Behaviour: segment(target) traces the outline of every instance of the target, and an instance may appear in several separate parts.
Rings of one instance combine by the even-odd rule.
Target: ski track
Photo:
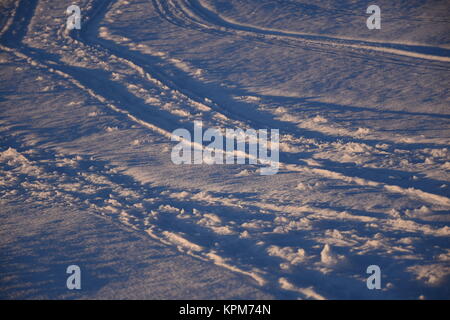
[[[132,190],[113,182],[116,177],[103,173],[102,179],[107,182],[112,190],[116,190],[119,197],[121,193],[137,193],[136,199],[130,201],[125,198],[113,205],[97,206],[93,198],[89,202],[89,208],[104,215],[139,232],[144,232],[164,243],[176,246],[181,251],[204,260],[212,261],[216,264],[250,277],[263,286],[294,292],[302,298],[324,299],[324,297],[310,288],[299,288],[292,284],[270,264],[263,269],[256,268],[243,258],[237,262],[229,262],[233,252],[223,248],[215,249],[191,239],[192,235],[185,235],[182,230],[198,229],[198,220],[206,216],[196,217],[193,212],[184,226],[178,216],[170,223],[159,222],[146,215],[144,211],[136,209],[135,204],[155,196],[153,193],[141,195],[146,189]],[[190,104],[191,112],[208,111],[218,113],[223,125],[246,127],[257,125],[268,126],[247,118],[243,115],[236,116],[213,101],[206,105],[199,96],[172,82],[170,78],[165,77],[163,70],[151,69],[142,65],[135,58],[100,41],[94,41],[95,30],[90,30],[97,16],[103,16],[110,7],[111,2],[105,1],[99,5],[95,5],[83,32],[67,34],[63,25],[58,33],[64,43],[80,50],[99,50],[106,56],[116,60],[132,69],[145,81],[153,85],[160,86],[159,90],[178,94]],[[308,44],[350,48],[375,51],[417,58],[449,62],[450,58],[420,54],[394,48],[384,47],[355,40],[321,38],[317,39],[313,36],[263,29],[211,18],[213,14],[198,1],[163,1],[153,0],[154,6],[170,21],[184,27],[188,24],[194,24],[202,29],[239,32],[301,40]],[[68,81],[114,111],[126,116],[132,121],[170,139],[172,130],[181,126],[182,117],[171,117],[168,112],[141,110],[127,105],[115,103],[114,98],[105,97],[87,84],[83,83],[70,66],[63,65],[61,61],[52,60],[48,55],[46,61],[21,42],[15,43],[10,41],[7,46],[1,44],[0,48],[24,60],[33,67],[43,69]],[[282,163],[282,168],[289,171],[306,173],[357,185],[400,194],[414,199],[419,198],[425,202],[450,208],[450,198],[422,191],[414,188],[407,189],[354,176],[348,176],[326,169],[287,163]],[[314,212],[317,219],[334,219],[355,220],[365,223],[377,223],[372,217],[354,215],[347,213],[306,206],[292,209],[298,212]],[[179,215],[183,215],[183,206],[194,207],[204,207],[204,201],[179,202],[179,207],[171,207],[174,198],[158,196],[156,202],[145,209],[153,212],[174,210]],[[50,172],[51,168],[40,168],[37,162],[29,161],[19,152],[13,149],[9,149],[2,154],[5,159],[14,159],[24,166],[35,166],[38,174],[26,173],[45,184],[38,176],[44,172]],[[243,209],[241,199],[209,196],[207,203],[213,211],[223,207]],[[244,209],[251,213],[251,208],[256,206],[261,210],[272,210],[277,214],[285,209],[266,203],[250,201]],[[88,173],[81,173],[76,177],[71,177],[86,188],[92,183]],[[69,199],[77,204],[82,202],[72,193],[62,188],[53,191],[63,192],[65,201]],[[17,17],[13,15],[1,32],[2,36],[18,22]],[[425,234],[446,235],[446,230],[418,229]],[[181,225],[178,232],[166,228],[173,223]],[[404,226],[396,224],[394,220],[391,225],[394,230],[403,230]],[[170,9],[178,8],[179,19]],[[207,237],[215,236],[209,231],[203,231]],[[51,185],[46,185],[45,189],[56,189]],[[22,25],[17,28],[26,30],[27,26]],[[17,9],[25,2],[18,2]],[[187,121],[192,121],[195,117],[188,117]],[[46,180],[58,180],[56,176]],[[221,224],[215,227],[229,227]],[[177,190],[167,190],[173,194]]]
[[[366,41],[355,39],[340,38],[325,36],[307,34],[282,30],[277,30],[258,27],[252,25],[242,24],[224,17],[208,8],[201,0],[171,0],[167,1],[168,5],[164,5],[166,1],[158,0],[152,0],[158,4],[158,8],[164,8],[164,13],[168,14],[171,8],[177,10],[182,18],[179,20],[189,21],[197,26],[210,29],[215,28],[229,30],[236,32],[244,32],[248,34],[268,36],[285,39],[296,39],[311,44],[327,45],[334,47],[343,47],[368,51],[374,51],[415,58],[445,62],[450,62],[450,50],[436,47],[415,46],[417,50],[437,51],[441,55],[436,55],[421,53],[413,50],[414,46],[396,43],[386,43],[374,41]],[[171,13],[176,18],[168,19],[173,22],[177,20],[175,14]]]
[[[203,251],[202,247],[189,241],[182,236],[169,231],[158,229],[155,223],[147,228],[145,219],[141,220],[141,225],[132,222],[139,221],[139,219],[127,213],[122,210],[117,220],[122,224],[135,230],[144,230],[150,236],[164,243],[171,245],[175,245],[179,250],[197,258],[214,262],[216,264],[235,272],[251,277],[261,286],[266,285],[266,280],[260,275],[261,271],[253,267],[251,271],[247,271],[236,266],[229,264],[226,259],[220,256],[214,251],[209,251],[199,253],[196,251]],[[169,140],[171,136],[170,132],[141,120],[112,104],[107,102],[107,99],[96,93],[91,89],[86,87],[68,74],[58,70],[54,65],[50,66],[46,63],[39,62],[16,49],[14,49],[1,45],[0,48],[5,51],[11,53],[24,60],[32,66],[44,69],[61,77],[69,81],[77,87],[88,93],[91,96],[115,111],[125,115],[133,121],[169,138]],[[17,159],[22,162],[25,162],[25,166],[29,166],[30,162],[23,156],[13,149],[8,149],[6,152],[6,159],[10,158]],[[91,203],[90,208],[99,212],[103,211],[116,213],[120,210],[109,205],[103,208]],[[42,181],[40,187],[46,190],[55,189],[51,186],[44,186]],[[68,194],[67,197],[72,202],[78,202]],[[36,170],[40,175],[43,172],[37,167]],[[61,195],[61,190],[56,191],[56,193]],[[159,207],[171,206],[161,204]],[[103,181],[109,181],[104,176]],[[34,179],[39,179],[37,175]],[[106,215],[104,212],[100,215]],[[125,205],[125,208],[130,207]]]
[[[399,193],[416,198],[418,197],[427,202],[440,204],[446,206],[450,206],[450,200],[449,198],[436,195],[412,188],[408,189],[404,189],[398,186],[383,185],[384,184],[357,177],[349,177],[337,172],[332,171],[320,168],[313,168],[313,169],[296,165],[281,163],[281,166],[293,171],[308,172],[312,172],[327,178],[340,179],[344,181],[364,186],[378,187],[383,188],[389,192]],[[172,0],[167,2],[159,2],[156,0],[152,1],[156,7],[159,8],[159,12],[171,12],[166,8],[170,5],[180,8],[180,7],[185,8],[185,6],[181,6],[180,3]],[[241,127],[247,127],[246,124],[251,123],[253,128],[258,126],[267,127],[267,124],[262,124],[258,122],[252,123],[251,119],[243,119],[240,117],[234,120],[241,123]],[[187,16],[192,17],[196,14],[191,11],[185,12],[181,10],[185,17]],[[141,70],[145,69],[138,65],[136,67]],[[175,87],[176,90],[184,91],[181,88]],[[202,28],[207,26],[201,22]],[[191,99],[195,101],[196,97],[189,97]],[[166,16],[165,18],[172,22],[172,20]],[[223,116],[230,116],[228,112]],[[165,7],[164,11],[160,9]],[[223,113],[223,109],[219,111]],[[193,3],[198,3],[194,0]]]
[[[339,173],[324,169],[309,168],[296,165],[281,163],[281,167],[284,167],[294,171],[306,172],[310,172],[321,175],[324,177],[329,178],[340,179],[344,181],[357,184],[363,186],[380,187],[390,192],[401,193],[407,196],[418,197],[427,202],[441,204],[445,206],[450,206],[450,199],[441,196],[428,193],[420,190],[412,189],[410,190],[395,186],[394,187],[380,183],[356,177],[349,177]],[[248,127],[247,123],[250,123],[252,128],[261,127],[267,127],[267,124],[261,124],[258,122],[254,123],[251,119],[243,119],[239,117],[232,120],[236,121],[231,125],[241,124],[237,127],[245,128]],[[172,83],[167,83],[167,79],[159,79],[159,80],[175,90],[183,92],[189,92],[189,90],[184,90],[181,88],[177,87]],[[129,64],[133,66],[135,69],[140,70],[141,75],[145,73],[145,68],[130,60]],[[219,111],[223,116],[227,117],[226,120],[231,120],[228,118],[230,114],[221,108]],[[188,99],[200,103],[198,97],[189,96]],[[215,102],[213,106],[220,108]],[[124,57],[126,61],[128,57]],[[174,1],[168,1],[171,3]],[[249,154],[247,157],[251,157]]]
[[[414,66],[420,68],[420,64],[407,62],[404,58],[418,58],[431,61],[442,62],[448,62],[450,58],[450,50],[446,49],[431,47],[422,47],[423,50],[439,50],[445,52],[446,57],[436,56],[416,53],[405,50],[397,49],[400,47],[414,47],[409,45],[392,43],[387,45],[393,46],[392,48],[380,46],[376,46],[377,42],[362,41],[355,39],[345,39],[297,33],[292,33],[279,30],[273,30],[247,25],[243,25],[233,21],[229,21],[225,18],[207,8],[200,2],[196,0],[151,0],[161,18],[181,28],[188,28],[204,32],[228,35],[232,34],[238,37],[260,42],[267,43],[296,48],[306,48],[320,52],[328,52],[335,53],[337,47],[351,49],[346,54],[351,58],[367,59],[367,53],[372,53],[371,60],[396,63],[401,59],[402,63]],[[431,65],[424,67],[428,69],[444,70],[448,71],[448,66],[444,64],[442,65]],[[385,55],[383,61],[376,58],[374,54],[378,54],[387,53],[391,55]]]

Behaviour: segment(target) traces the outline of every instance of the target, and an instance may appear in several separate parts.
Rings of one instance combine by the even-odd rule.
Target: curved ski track
[[[336,48],[341,47],[375,51],[431,60],[449,62],[450,57],[433,55],[408,51],[408,47],[397,45],[386,46],[354,40],[348,40],[289,33],[284,31],[274,31],[229,22],[221,19],[217,15],[201,5],[200,1],[167,1],[153,0],[154,7],[169,21],[183,27],[194,25],[198,28],[220,32],[243,32],[252,36],[270,36],[283,39],[297,39],[313,45],[324,45]],[[177,118],[161,110],[142,110],[125,103],[130,100],[125,96],[118,105],[114,96],[106,96],[81,78],[72,68],[52,59],[50,55],[43,58],[24,45],[21,38],[13,42],[10,35],[6,45],[1,45],[1,49],[16,55],[35,67],[41,68],[70,82],[103,104],[133,121],[169,138],[172,130],[181,126]],[[81,33],[71,32],[72,39],[65,36],[64,25],[58,34],[62,37],[66,44],[74,46],[78,44],[101,51],[107,56],[114,56],[138,72],[144,81],[155,79],[168,88],[179,92],[189,101],[205,104],[201,96],[184,87],[155,66],[148,65],[137,57],[95,38],[94,31],[90,28],[96,25],[97,19],[101,19],[113,1],[96,1],[88,21]],[[212,261],[232,270],[252,277],[261,285],[265,285],[272,289],[276,287],[283,291],[277,283],[281,275],[275,269],[255,270],[250,261],[244,261],[239,265],[229,264],[213,250],[196,250],[196,243],[183,247],[183,239],[179,239],[168,230],[152,221],[155,225],[145,230],[149,235],[171,245],[178,245],[185,252],[201,259]],[[450,199],[414,189],[404,189],[398,186],[393,186],[356,177],[351,177],[329,170],[285,163],[281,166],[292,171],[307,172],[328,178],[341,180],[349,183],[381,189],[391,192],[422,199],[427,202],[439,204],[450,208]],[[206,106],[225,116],[228,122],[243,126],[267,126],[267,124],[258,122],[241,115],[234,114],[213,101]],[[21,25],[22,20],[14,15],[2,31],[2,38],[14,27],[24,33],[27,29],[31,19],[23,19],[27,25]],[[239,199],[225,198],[214,198],[217,208],[224,206],[243,208]],[[143,231],[143,217],[134,217],[139,222],[130,226],[139,231]],[[294,290],[301,297],[311,297],[309,289]],[[25,1],[17,1],[16,14],[22,14]],[[254,202],[248,205],[248,211],[253,206],[264,208],[265,204]],[[321,212],[319,208],[303,208],[303,210],[314,210]],[[322,212],[325,217],[330,212]],[[223,248],[226,257],[227,249]],[[203,206],[200,201],[197,206]],[[127,223],[133,220],[128,218]]]

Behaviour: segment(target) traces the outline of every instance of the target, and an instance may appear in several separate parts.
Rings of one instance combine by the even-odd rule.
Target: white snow
[[[83,16],[82,30],[70,33],[65,28],[65,2],[6,0],[0,21],[0,204],[2,223],[0,238],[2,245],[0,280],[15,270],[13,260],[28,254],[44,267],[46,258],[38,256],[53,247],[37,238],[50,226],[65,237],[68,251],[78,240],[91,266],[101,268],[109,259],[95,256],[96,249],[114,253],[116,263],[123,263],[121,272],[139,272],[148,261],[138,248],[159,244],[152,255],[156,265],[184,267],[188,275],[198,271],[218,277],[211,289],[177,273],[169,283],[153,283],[167,297],[205,297],[209,292],[216,298],[225,297],[228,279],[240,298],[265,297],[299,299],[385,298],[389,299],[448,298],[450,247],[450,119],[449,104],[450,40],[445,1],[423,1],[413,6],[406,1],[379,1],[385,19],[381,31],[367,31],[363,2],[316,1],[230,0],[79,1]],[[231,129],[280,129],[280,172],[271,176],[260,176],[261,165],[175,165],[171,160],[173,130],[181,128],[191,129],[197,120],[206,128]],[[34,267],[30,261],[4,291],[0,290],[0,297],[51,297],[39,283],[44,275],[36,273],[36,282],[27,280]],[[375,264],[381,266],[384,288],[378,292],[366,289],[366,267]],[[77,238],[78,232],[101,238],[87,221],[97,221],[102,230],[115,230],[106,242]],[[121,278],[124,298],[146,295],[148,289]],[[116,284],[107,280],[95,284],[96,297],[109,297]],[[114,233],[121,240],[136,237],[139,244],[114,242]],[[41,213],[26,226],[27,211]],[[75,212],[81,216],[71,223]],[[242,156],[252,158],[247,149]],[[179,281],[187,286],[176,289]],[[134,264],[127,256],[140,260]]]

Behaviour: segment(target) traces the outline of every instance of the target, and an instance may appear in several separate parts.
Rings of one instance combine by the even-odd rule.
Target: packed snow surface
[[[67,10],[72,1],[30,0],[2,0],[0,6],[0,298],[125,298],[362,299],[449,299],[450,249],[450,3],[445,0],[380,0],[382,26],[380,30],[367,29],[367,1],[250,0],[80,0],[81,29],[66,30]],[[262,176],[260,164],[173,164],[171,132],[182,127],[191,130],[197,120],[206,128],[278,129],[280,134],[279,172]],[[67,291],[65,267],[72,264],[81,265],[85,290]],[[381,289],[368,290],[366,269],[373,264],[381,268]]]

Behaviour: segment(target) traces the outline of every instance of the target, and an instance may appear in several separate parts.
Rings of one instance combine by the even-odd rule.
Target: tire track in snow
[[[420,199],[428,203],[450,207],[450,199],[446,197],[426,192],[413,188],[406,189],[399,186],[386,184],[381,182],[377,182],[354,176],[348,176],[344,174],[323,168],[312,168],[291,163],[280,163],[281,167],[294,172],[306,172],[321,176],[328,179],[334,179],[343,181],[347,183],[383,190],[395,194],[401,194],[407,197],[415,199]],[[202,101],[199,97],[190,95],[190,90],[185,90],[164,77],[164,71],[159,69],[159,75],[163,77],[158,79],[167,86],[179,91],[186,95],[187,93],[187,98],[196,101]],[[131,115],[127,115],[133,120],[167,137],[171,137],[171,132],[163,129],[159,125],[155,125],[141,118]],[[112,54],[118,56],[126,61],[135,69],[139,70],[142,75],[146,73],[146,68],[128,56],[121,53],[120,50],[114,50]],[[103,1],[100,5],[94,8],[95,15],[103,16],[112,1]],[[234,117],[234,121],[242,121],[246,124],[250,123],[250,127],[260,126],[265,127],[269,127],[264,123],[256,122],[252,119],[239,117]],[[88,37],[90,28],[89,24],[84,29],[84,34]],[[94,44],[101,47],[103,43],[95,42]],[[202,148],[202,146],[194,144],[194,148]],[[244,156],[250,158],[255,158],[246,153]],[[228,112],[224,116],[229,117],[233,115]],[[108,48],[102,48],[105,50],[109,50],[113,49],[109,45]],[[92,21],[96,19],[95,17],[88,21]],[[224,111],[222,107],[218,112]],[[83,40],[82,35],[78,39]],[[123,110],[117,107],[114,107],[119,110]],[[89,41],[94,41],[90,37]],[[107,53],[109,56],[111,53]]]
[[[234,35],[243,38],[261,42],[268,44],[288,47],[293,48],[299,48],[291,41],[295,41],[297,44],[301,42],[305,44],[300,48],[325,53],[334,53],[336,48],[333,42],[325,42],[307,40],[308,34],[305,38],[276,35],[264,35],[264,33],[254,32],[246,30],[240,30],[230,27],[226,27],[218,25],[213,22],[208,24],[209,17],[199,18],[195,18],[195,9],[187,9],[190,5],[181,5],[179,0],[166,0],[151,0],[160,17],[170,23],[182,28],[189,28],[203,32],[214,33],[225,35]],[[419,64],[405,62],[405,59],[399,59],[403,55],[394,55],[391,57],[384,57],[381,59],[371,55],[370,61],[396,64],[409,65],[418,68],[441,70],[448,71],[448,67],[436,65],[431,65],[423,66]],[[367,59],[367,49],[362,52],[357,52],[355,48],[349,47],[352,51],[345,54],[352,58],[363,59]],[[191,14],[186,12],[192,12]]]
[[[285,119],[276,114],[272,114],[273,118],[269,120],[271,126],[277,125],[279,127],[287,128],[290,134],[292,134],[297,138],[313,133],[311,136],[316,138],[317,134],[321,135],[325,141],[335,139],[351,137],[355,141],[360,142],[374,146],[377,143],[393,143],[398,144],[402,143],[409,144],[425,144],[445,146],[448,145],[446,141],[429,140],[421,137],[416,137],[412,140],[405,136],[391,136],[385,133],[378,133],[373,137],[362,137],[357,135],[356,131],[351,131],[344,128],[325,125],[319,126],[316,124],[311,125],[311,119]],[[197,25],[195,29],[202,30],[211,28],[193,17],[194,13],[188,14],[190,12],[187,8],[189,2],[185,0],[172,0],[166,1],[152,0],[153,6],[162,18],[180,27],[185,28]],[[268,117],[262,118],[266,121],[259,121],[253,118],[249,119],[248,115],[244,115],[239,112],[239,108],[234,108],[231,116],[227,109],[234,107],[219,97],[213,97],[209,96],[207,90],[202,94],[207,95],[210,100],[214,102],[214,108],[219,107],[218,111],[228,117],[242,121],[245,123],[250,123],[252,127],[258,126],[267,127]],[[220,108],[220,104],[225,104],[226,108]],[[235,117],[239,114],[239,118]]]
[[[229,263],[227,259],[220,256],[213,250],[206,251],[204,247],[191,242],[182,236],[178,235],[170,230],[166,230],[159,228],[155,225],[147,229],[143,229],[141,223],[135,224],[129,222],[135,219],[140,220],[127,214],[119,217],[119,222],[124,225],[137,231],[143,231],[152,237],[166,244],[177,247],[180,251],[202,260],[212,262],[217,265],[229,269],[229,270],[249,277],[253,279],[261,286],[275,286],[270,283],[276,283],[276,279],[269,283],[262,275],[264,272],[253,266],[248,271],[238,266]],[[44,61],[38,61],[31,56],[26,54],[26,46],[21,43],[22,39],[18,39],[19,43],[12,41],[9,42],[10,45],[15,43],[17,48],[11,48],[0,44],[0,49],[12,54],[23,60],[34,68],[40,68],[58,76],[68,81],[91,96],[102,104],[110,108],[114,111],[125,115],[133,121],[149,129],[170,139],[171,133],[159,127],[140,119],[110,102],[104,97],[91,88],[85,86],[69,74],[60,70],[55,62],[50,65]],[[23,8],[22,4],[26,1],[21,1],[18,6],[19,10]],[[24,30],[28,27],[22,24],[20,28]],[[109,181],[109,179],[104,177],[102,181]],[[8,153],[14,153],[14,151],[8,151]],[[38,1],[34,1],[35,6]],[[29,22],[29,18],[24,20]]]
[[[265,273],[252,266],[251,270],[247,271],[245,268],[233,265],[213,251],[207,251],[202,247],[173,232],[162,229],[155,226],[143,230],[137,225],[130,223],[130,219],[135,218],[129,215],[119,218],[120,223],[128,227],[137,231],[143,231],[153,238],[165,244],[177,247],[180,251],[202,260],[212,262],[217,265],[229,269],[229,270],[249,277],[255,280],[261,286],[269,285],[266,279],[260,275]],[[108,99],[100,95],[93,90],[85,86],[69,75],[59,70],[53,66],[51,67],[35,60],[25,54],[8,47],[0,45],[0,49],[10,53],[24,60],[33,67],[41,68],[59,76],[68,81],[80,89],[88,93],[93,98],[115,111],[126,116],[131,120],[149,129],[170,139],[171,133],[159,127],[138,118],[108,101]]]
[[[230,19],[226,18],[206,7],[201,0],[168,0],[172,3],[174,1],[178,3],[174,7],[185,11],[184,17],[192,17],[191,19],[194,23],[215,25],[220,28],[242,32],[246,32],[264,36],[271,36],[289,39],[297,39],[312,44],[329,45],[335,47],[344,47],[368,51],[372,51],[428,60],[444,62],[450,62],[450,50],[438,47],[424,46],[418,46],[396,43],[388,43],[377,41],[371,41],[355,39],[350,39],[294,32],[264,28],[246,24],[239,23]],[[154,0],[159,2],[162,0]]]
[[[347,176],[343,174],[330,170],[321,168],[310,168],[310,167],[286,163],[280,163],[280,167],[295,172],[304,172],[313,173],[328,179],[334,179],[361,186],[382,189],[391,193],[399,193],[411,198],[419,198],[428,203],[442,205],[450,208],[450,199],[445,197],[429,193],[413,188],[405,189],[399,186],[393,186],[378,182],[372,181],[358,177]],[[129,119],[158,133],[169,139],[171,138],[171,130],[164,129],[160,123],[156,125],[146,120],[142,119],[142,111],[137,109],[137,113],[131,113],[127,110],[120,107],[91,88],[87,87],[78,80],[66,72],[62,71],[54,64],[49,65],[35,60],[22,52],[7,48],[2,46],[5,51],[12,51],[20,57],[25,59],[32,65],[41,67],[59,75],[68,80],[114,111],[126,115]],[[100,14],[102,10],[106,10],[111,2],[103,1],[100,6],[94,7],[94,11],[95,15]],[[127,59],[129,57],[121,57],[140,70],[146,70],[138,64]],[[172,123],[168,125],[173,129],[179,127],[180,124]],[[160,121],[166,117],[159,117],[157,112],[156,116],[152,119]],[[255,158],[246,153],[245,156],[249,158]],[[193,144],[197,148],[202,148],[202,146]],[[189,140],[185,142],[191,143]]]
[[[37,66],[46,69],[50,72],[52,72],[70,81],[78,87],[89,93],[93,97],[102,103],[106,104],[116,112],[123,113],[133,120],[161,134],[166,135],[168,132],[158,127],[145,122],[138,118],[134,117],[124,110],[112,104],[108,104],[108,99],[98,94],[91,88],[87,87],[80,83],[70,75],[59,70],[57,70],[41,61],[37,61],[21,52],[2,46],[1,48],[14,54],[19,57],[26,59],[28,63],[36,67]],[[163,231],[162,234],[166,238],[160,240],[168,239],[169,243],[172,244],[177,243],[188,248],[202,248],[195,244],[190,244],[188,240],[185,241],[178,236],[166,232],[170,232],[171,231]],[[231,270],[252,276],[251,274],[236,267],[228,265],[223,261],[222,261],[220,256],[208,253],[208,257],[213,260],[218,264],[230,268]],[[347,179],[344,177],[336,176],[332,178],[343,179]],[[329,172],[324,172],[323,175],[329,175]],[[255,278],[255,280],[259,281],[263,278]],[[363,181],[359,183],[367,183]]]
[[[101,165],[89,160],[91,167],[96,167],[95,172],[81,172],[77,169],[73,174],[74,168],[67,163],[73,163],[73,159],[63,158],[58,160],[48,151],[39,151],[40,162],[30,160],[14,149],[10,148],[0,154],[0,166],[3,160],[10,166],[16,166],[12,172],[20,171],[22,177],[18,178],[11,174],[5,182],[7,188],[0,191],[8,193],[8,188],[16,188],[17,181],[27,181],[27,187],[31,189],[32,193],[39,197],[40,190],[45,190],[46,194],[44,199],[59,202],[75,204],[83,207],[87,206],[88,212],[92,210],[97,214],[127,228],[147,235],[165,244],[177,247],[180,251],[203,261],[213,262],[232,271],[252,278],[261,286],[266,286],[269,280],[262,276],[265,272],[259,270],[253,266],[247,271],[245,266],[232,265],[224,258],[220,256],[213,250],[202,245],[195,244],[179,231],[168,230],[157,220],[151,220],[151,227],[148,222],[150,218],[142,208],[134,207],[134,203],[142,203],[149,199],[154,200],[150,208],[156,209],[167,206],[174,201],[160,194],[153,190],[140,185],[129,187],[125,185],[119,185],[116,181],[126,180],[121,175],[102,172]],[[103,206],[98,203],[96,193],[84,193],[80,190],[91,190],[109,188],[113,201],[106,201]],[[66,174],[65,176],[60,175],[53,170],[56,163],[59,170],[63,170]],[[56,186],[47,181],[59,181]],[[174,220],[171,224],[175,227],[179,221]],[[131,195],[132,200],[128,200],[125,195]],[[200,203],[194,202],[198,207],[202,207]],[[10,181],[15,181],[11,186]]]
[[[157,0],[153,0],[154,6],[160,14],[164,14],[167,21],[177,21],[178,25],[182,25],[177,19],[177,15],[171,12],[170,8],[176,8],[181,15],[186,19],[191,21],[201,27],[205,25],[204,21],[215,24],[221,27],[227,27],[235,30],[252,31],[256,33],[264,33],[266,30],[240,28],[239,25],[226,22],[217,17],[213,19],[210,17],[215,14],[204,7],[196,0],[169,0],[168,2]],[[286,165],[285,167],[295,171],[305,171],[312,172],[327,178],[341,180],[363,186],[376,187],[380,187],[385,190],[392,193],[399,193],[412,198],[419,198],[426,202],[450,207],[450,199],[446,197],[426,192],[413,188],[406,189],[401,187],[368,180],[357,177],[346,176],[340,173],[321,168],[300,167],[295,165]],[[286,36],[281,32],[277,32],[273,35]],[[309,35],[304,39],[309,41]],[[297,35],[302,39],[303,35]],[[371,46],[366,49],[374,49]],[[448,60],[450,63],[450,56]],[[187,25],[185,21],[184,25]]]

